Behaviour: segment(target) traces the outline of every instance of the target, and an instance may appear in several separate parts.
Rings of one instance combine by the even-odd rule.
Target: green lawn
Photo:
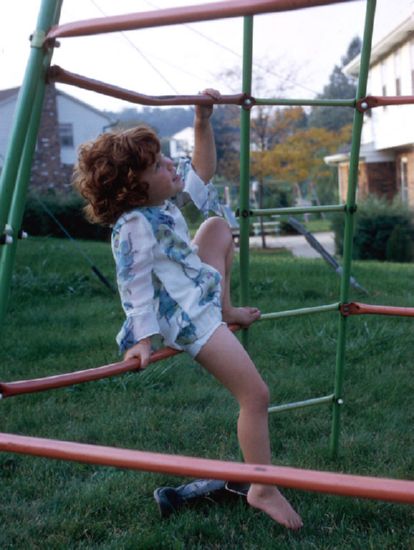
[[[0,499],[0,549],[16,549],[223,549],[409,549],[414,547],[414,507],[289,490],[284,491],[300,512],[306,525],[298,534],[288,532],[237,498],[215,503],[204,501],[161,521],[151,493],[161,485],[179,486],[185,479],[162,474],[151,474],[2,453],[0,457],[1,492]],[[12,433],[145,450],[231,460],[240,460],[235,431],[237,405],[220,385],[183,354],[142,372],[52,391],[2,400],[2,431]],[[350,318],[340,456],[335,463],[329,458],[330,412],[327,406],[270,416],[274,464],[412,480],[414,468],[414,383],[413,368],[414,344],[412,319],[365,316]],[[20,243],[8,314],[2,330],[1,380],[14,380],[90,368],[119,360],[113,338],[124,318],[117,297],[101,284],[69,241],[38,238]],[[273,403],[284,403],[332,393],[337,330],[337,312],[257,323],[250,331],[250,352],[271,390]],[[250,300],[267,312],[338,302],[338,278],[322,260],[294,260],[289,254],[252,253]],[[413,268],[412,264],[355,263],[354,275],[370,293],[369,298],[353,292],[352,299],[380,304],[414,306]],[[113,283],[113,264],[108,244],[82,242],[78,243]],[[237,299],[240,279],[235,268],[233,290]]]

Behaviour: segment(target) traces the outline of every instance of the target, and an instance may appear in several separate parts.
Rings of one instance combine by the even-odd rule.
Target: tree
[[[239,180],[239,107],[234,105],[219,105],[215,107],[214,114],[212,118],[212,123],[214,131],[217,153],[218,168],[216,172],[230,182],[235,182]]]
[[[282,67],[281,61],[262,60],[259,64],[255,65],[252,84],[252,95],[259,98],[280,96],[292,86],[293,76],[296,70],[292,65]],[[272,145],[275,133],[273,128],[274,124],[274,114],[278,109],[273,105],[260,105],[254,107],[251,113],[251,131],[250,138],[252,147],[262,153],[268,150]],[[219,165],[220,169],[224,164],[227,175],[232,175],[239,173],[238,160],[239,155],[234,148],[226,150]],[[241,70],[239,66],[223,72],[219,77],[223,81],[235,92],[241,90]],[[252,168],[252,176],[256,178],[258,189],[258,207],[263,209],[264,183],[264,174],[260,168],[260,156],[257,163]],[[266,244],[262,218],[260,218],[263,248]]]
[[[331,154],[341,145],[349,141],[352,128],[348,125],[339,131],[331,131],[324,128],[307,128],[298,130],[276,145],[269,151],[263,153],[255,152],[254,157],[260,156],[261,168],[266,174],[271,175],[282,181],[288,182],[296,192],[298,199],[313,192],[318,196],[317,190],[319,185],[331,177],[331,169],[325,164],[323,159],[326,155]]]
[[[293,78],[296,72],[296,68],[291,65],[283,66],[281,60],[263,60],[255,64],[253,75],[252,88],[252,96],[260,98],[281,96],[292,86]],[[272,146],[275,133],[274,127],[275,119],[275,112],[279,109],[271,105],[261,105],[254,107],[251,112],[251,135],[250,137],[252,145],[255,149],[262,151],[268,150]],[[240,65],[222,72],[218,76],[219,80],[225,82],[228,87],[235,93],[240,92],[242,79]],[[224,123],[231,124],[233,132],[230,133],[234,139],[235,136],[234,130],[239,128],[239,112],[238,108],[229,107]],[[220,131],[220,127],[216,125],[215,130]],[[229,133],[227,128],[226,132]]]
[[[318,94],[317,99],[350,99],[355,98],[356,92],[356,88],[355,79],[344,74],[343,69],[352,59],[358,55],[361,50],[361,41],[359,37],[354,37],[348,47],[346,54],[342,57],[340,65],[335,66],[329,78],[329,83],[324,86],[322,93]],[[333,131],[338,130],[352,122],[353,116],[353,109],[346,107],[313,107],[309,117],[309,125]]]
[[[142,123],[149,125],[156,131],[161,138],[165,138],[170,137],[181,130],[193,124],[194,113],[192,109],[183,107],[157,108],[145,106],[142,109],[130,108],[123,109],[120,113],[112,113],[112,117],[118,120],[117,128],[130,128]]]

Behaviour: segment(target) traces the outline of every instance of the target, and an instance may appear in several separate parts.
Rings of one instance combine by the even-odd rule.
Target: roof
[[[87,103],[80,100],[69,94],[65,93],[58,89],[56,91],[58,96],[62,96],[76,103],[108,120],[109,123],[115,123],[111,116],[103,111],[99,110]],[[17,87],[4,90],[0,90],[0,102],[5,101],[14,97],[18,95],[20,87]]]
[[[18,94],[19,88],[20,87],[16,87],[14,88],[7,89],[3,90],[0,90],[0,102],[10,98]]]
[[[407,41],[414,36],[414,14],[411,14],[408,18],[403,21],[392,31],[376,43],[373,47],[371,53],[370,66],[377,64],[380,60],[401,44]],[[343,69],[345,74],[354,75],[358,75],[359,72],[361,56],[359,55],[349,62]]]
[[[65,97],[72,101],[72,102],[76,103],[101,116],[107,119],[108,121],[109,122],[114,123],[114,121],[112,117],[104,111],[98,109],[94,107],[89,104],[78,99],[71,95],[61,91],[61,90],[57,89],[57,95],[60,96]]]

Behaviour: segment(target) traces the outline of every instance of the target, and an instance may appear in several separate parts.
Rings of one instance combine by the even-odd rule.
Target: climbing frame
[[[138,29],[239,16],[244,18],[242,91],[238,94],[222,96],[217,103],[240,105],[241,128],[240,141],[240,196],[239,201],[241,306],[249,303],[249,235],[251,219],[258,216],[306,213],[341,212],[345,218],[343,266],[339,299],[336,303],[294,310],[264,313],[261,320],[280,319],[286,317],[319,314],[336,311],[338,315],[338,333],[335,374],[332,393],[306,400],[271,407],[270,411],[275,412],[328,404],[332,409],[331,454],[337,456],[339,441],[341,408],[344,402],[343,388],[347,327],[351,314],[373,314],[414,316],[414,308],[397,308],[354,303],[349,303],[349,297],[352,257],[352,245],[358,177],[358,167],[363,119],[365,111],[378,106],[414,103],[414,97],[366,97],[376,0],[367,0],[360,69],[356,97],[339,100],[259,98],[252,97],[253,24],[255,14],[308,8],[342,2],[350,0],[237,0],[102,18],[58,25],[62,0],[43,0],[36,29],[31,38],[31,51],[24,80],[20,92],[8,150],[0,180],[0,239],[0,320],[4,319],[18,237],[20,232],[26,194],[42,109],[46,82],[59,82],[69,84],[143,105],[189,105],[214,103],[211,97],[202,95],[180,96],[150,96],[87,78],[50,65],[56,40],[71,37]],[[354,112],[347,203],[303,208],[251,209],[249,204],[250,168],[250,130],[252,109],[261,105],[296,105],[350,107]],[[140,367],[134,359],[130,361],[71,374],[30,381],[22,381],[0,384],[0,391],[3,397],[93,380],[105,376],[111,376]],[[169,356],[171,351],[166,350],[152,360]],[[242,336],[244,344],[248,345],[248,331],[244,330]],[[12,451],[5,442],[1,448]]]

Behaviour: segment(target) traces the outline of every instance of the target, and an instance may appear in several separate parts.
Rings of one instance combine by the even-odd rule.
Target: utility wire
[[[113,286],[108,280],[94,264],[87,254],[84,252],[75,239],[71,236],[69,232],[55,216],[51,210],[35,195],[35,198],[41,207],[51,218],[55,222],[72,244],[86,261],[90,266],[92,271],[104,285],[114,293],[116,292]]]
[[[200,36],[206,40],[214,44],[220,48],[234,55],[240,59],[242,59],[242,55],[238,52],[214,39],[198,30],[188,24],[183,25],[194,33]],[[284,79],[290,81],[294,86],[299,87],[316,95],[320,93],[295,81],[291,77],[287,77],[284,75],[279,74],[260,64],[254,61],[253,65],[266,73],[276,77],[280,79]],[[157,9],[161,9],[160,7],[149,0],[144,0],[145,3],[150,6]]]
[[[178,96],[178,92],[173,85],[157,68],[143,53],[129,38],[125,32],[121,31],[120,33],[134,50],[141,56],[144,60],[159,76]],[[107,17],[107,15],[94,0],[89,0],[95,7],[103,16]]]

